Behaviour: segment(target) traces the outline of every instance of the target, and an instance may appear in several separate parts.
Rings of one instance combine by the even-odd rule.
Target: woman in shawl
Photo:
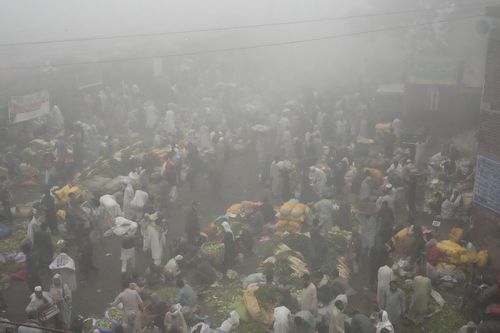
[[[226,271],[231,268],[234,264],[235,259],[237,255],[234,235],[232,230],[228,222],[224,221],[222,224],[224,231],[224,253],[223,266],[223,270]]]
[[[389,322],[388,314],[386,311],[382,310],[379,314],[379,321],[376,325],[376,333],[384,333],[386,332],[393,333],[395,332],[393,327],[390,321]]]
[[[59,309],[62,322],[67,330],[70,326],[71,318],[71,314],[72,294],[70,289],[67,284],[62,281],[60,273],[53,276],[52,283],[50,289],[50,295],[56,304]]]

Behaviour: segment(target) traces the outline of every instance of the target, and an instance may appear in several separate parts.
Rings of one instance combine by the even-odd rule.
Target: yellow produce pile
[[[456,269],[458,265],[464,265],[476,263],[481,267],[486,265],[488,257],[488,251],[484,250],[480,251],[469,251],[457,243],[462,237],[464,233],[463,229],[459,228],[453,228],[450,233],[450,239],[439,242],[436,246],[442,254],[441,260],[436,267],[438,269]]]
[[[300,203],[296,200],[292,199],[282,205],[279,211],[279,219],[276,225],[276,233],[281,234],[288,232],[295,233],[300,232],[302,228],[302,224],[306,221],[306,217],[309,212],[309,208],[304,204]]]
[[[66,204],[69,200],[69,195],[70,193],[74,193],[76,195],[77,199],[81,194],[80,188],[76,186],[65,185],[65,186],[55,191],[54,192],[54,193],[56,197],[56,205]]]
[[[261,204],[260,202],[246,201],[242,201],[241,203],[237,203],[230,206],[226,211],[226,215],[235,215],[248,216],[252,214],[258,209],[260,208]]]

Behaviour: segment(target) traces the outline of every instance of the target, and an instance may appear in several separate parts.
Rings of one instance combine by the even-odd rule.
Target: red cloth
[[[427,250],[427,261],[432,265],[436,265],[438,261],[442,254],[441,253],[437,247],[436,245],[432,246]]]

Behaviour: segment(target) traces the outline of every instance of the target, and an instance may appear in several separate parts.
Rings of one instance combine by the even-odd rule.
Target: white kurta
[[[34,241],[34,236],[36,229],[40,227],[41,225],[40,221],[35,217],[33,217],[27,227],[27,238],[30,240],[33,245]]]
[[[157,226],[153,225],[154,224],[149,224],[144,231],[143,237],[144,241],[143,248],[144,251],[151,250],[151,255],[155,265],[159,266],[161,264],[161,260],[163,255],[163,245],[162,238]]]
[[[389,266],[385,265],[381,267],[380,267],[378,271],[377,293],[377,301],[379,305],[382,304],[382,298],[385,292],[389,289],[389,285],[392,280],[394,280],[394,274],[392,270]]]
[[[127,185],[124,191],[123,200],[123,209],[124,217],[128,219],[132,219],[134,216],[134,212],[131,206],[131,201],[133,200],[135,192],[131,184],[127,184]]]

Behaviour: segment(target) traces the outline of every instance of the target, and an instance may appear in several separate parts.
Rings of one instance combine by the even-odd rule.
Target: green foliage
[[[280,291],[277,286],[271,285],[263,285],[255,292],[255,296],[258,302],[260,307],[266,311],[274,308],[277,304],[279,300],[280,295]]]
[[[310,238],[302,234],[296,233],[288,233],[282,237],[282,242],[286,245],[292,250],[301,253],[306,259],[309,255],[309,248]]]

